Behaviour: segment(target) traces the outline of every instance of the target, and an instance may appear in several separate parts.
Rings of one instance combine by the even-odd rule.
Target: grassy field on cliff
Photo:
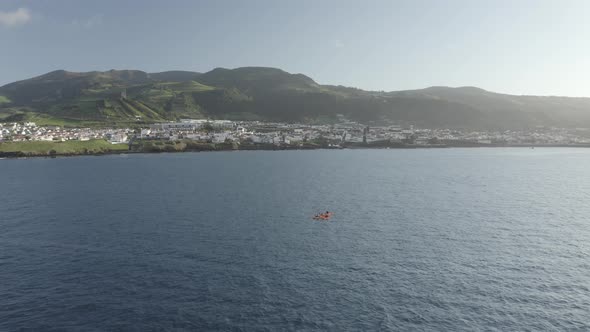
[[[48,142],[34,141],[22,142],[8,142],[0,143],[0,152],[20,152],[33,155],[70,154],[84,154],[103,153],[115,151],[128,151],[128,144],[112,144],[104,140],[96,139],[96,140],[80,141]]]

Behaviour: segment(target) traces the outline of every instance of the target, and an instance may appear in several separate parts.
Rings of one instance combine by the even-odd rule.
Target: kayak
[[[329,213],[327,214],[323,214],[316,216],[315,216],[311,219],[318,220],[328,220],[332,217],[333,213]]]

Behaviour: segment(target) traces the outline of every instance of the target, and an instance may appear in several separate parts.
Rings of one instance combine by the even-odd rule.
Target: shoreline
[[[182,153],[215,152],[240,151],[290,151],[313,150],[400,150],[423,149],[445,149],[468,148],[527,148],[531,149],[540,148],[590,148],[590,144],[559,144],[553,145],[549,144],[535,145],[520,144],[518,145],[492,145],[488,144],[484,145],[472,144],[444,145],[409,145],[375,146],[346,146],[342,147],[338,146],[269,146],[265,145],[257,146],[246,146],[237,148],[229,146],[216,146],[205,149],[163,150],[154,151],[150,150],[118,150],[102,151],[94,153],[57,153],[53,154],[25,152],[21,151],[0,152],[0,160],[5,159],[53,158],[60,158],[90,156],[124,155],[143,154]]]

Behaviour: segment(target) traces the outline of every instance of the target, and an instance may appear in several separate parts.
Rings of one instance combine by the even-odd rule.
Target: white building
[[[226,141],[228,139],[232,139],[231,135],[229,133],[225,132],[223,133],[217,133],[213,135],[212,140],[213,143],[222,143]]]
[[[116,132],[118,133],[111,133],[109,136],[109,141],[113,144],[122,144],[127,142],[127,136],[126,134],[121,132]]]
[[[141,129],[140,136],[140,138],[150,137],[148,136],[151,134],[151,130],[149,129]]]

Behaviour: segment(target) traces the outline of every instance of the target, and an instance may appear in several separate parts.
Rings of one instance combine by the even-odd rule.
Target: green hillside
[[[186,71],[175,71],[152,73],[134,70],[116,70],[80,73],[61,70],[0,87],[0,121],[34,121],[40,124],[52,124],[70,126],[118,126],[141,125],[155,122],[185,118],[203,118],[245,120],[258,120],[317,123],[334,122],[343,117],[369,124],[398,123],[429,127],[500,129],[514,129],[538,126],[579,127],[590,127],[590,98],[516,96],[495,93],[472,87],[455,88],[441,87],[384,93],[339,86],[321,85],[303,74],[291,74],[279,69],[260,67],[245,67],[234,69],[217,68],[203,74]]]
[[[0,113],[4,114],[5,121],[16,120],[35,120],[40,123],[52,124],[61,123],[68,125],[79,125],[83,124],[96,125],[127,125],[133,123],[148,123],[157,121],[172,120],[184,117],[202,117],[201,109],[194,101],[192,95],[215,89],[194,81],[174,82],[163,82],[150,79],[146,73],[137,71],[120,71],[77,73],[57,71],[39,77],[10,84],[0,88],[5,100],[0,106]]]

